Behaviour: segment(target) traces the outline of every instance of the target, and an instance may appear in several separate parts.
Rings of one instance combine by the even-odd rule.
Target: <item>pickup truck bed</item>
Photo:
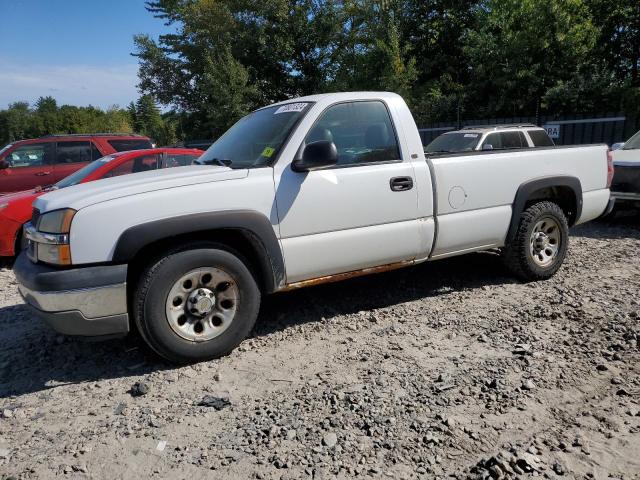
[[[582,145],[578,146],[563,146],[499,151],[458,153],[427,157],[427,161],[432,167],[437,192],[435,200],[439,229],[438,235],[431,257],[436,258],[457,254],[469,250],[487,249],[504,246],[518,190],[528,184],[533,177],[536,189],[557,186],[559,178],[565,186],[578,180],[583,197],[567,208],[570,224],[578,224],[594,219],[602,213],[609,201],[609,191],[601,187],[607,174],[606,145]]]
[[[240,343],[255,323],[262,295],[385,270],[478,250],[501,248],[506,265],[523,280],[548,279],[560,268],[568,247],[568,227],[600,216],[609,204],[607,149],[605,145],[480,152],[425,157],[418,129],[403,98],[387,92],[355,92],[304,97],[261,108],[241,120],[211,146],[199,160],[203,165],[137,174],[80,185],[44,195],[36,201],[34,223],[26,228],[29,258],[18,259],[15,271],[24,300],[59,331],[87,336],[126,334],[132,321],[154,351],[177,363],[223,356]],[[91,288],[77,288],[86,280],[88,268],[92,268]]]

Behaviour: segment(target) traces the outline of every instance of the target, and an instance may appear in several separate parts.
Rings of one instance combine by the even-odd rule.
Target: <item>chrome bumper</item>
[[[26,303],[36,315],[60,333],[70,335],[107,338],[126,334],[129,330],[129,322],[127,310],[127,296],[126,273],[127,269],[125,265],[111,265],[61,269],[31,262],[24,252],[18,256],[14,265],[14,273],[18,282],[19,291]]]
[[[127,314],[126,283],[121,284],[85,289],[50,292],[40,292],[31,290],[23,285],[19,285],[19,290],[26,303],[44,312],[78,311],[83,316],[88,319],[93,319],[108,316]]]
[[[618,192],[612,191],[611,194],[612,198],[617,199],[615,200],[630,201],[640,201],[640,193],[632,192]]]

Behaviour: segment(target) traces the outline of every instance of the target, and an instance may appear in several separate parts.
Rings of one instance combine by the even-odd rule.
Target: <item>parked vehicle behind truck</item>
[[[153,148],[150,139],[140,135],[124,133],[80,134],[50,135],[39,138],[15,141],[0,149],[0,195],[50,185],[59,181],[85,166],[90,162],[109,154],[122,151]]]
[[[213,144],[199,160],[203,166],[149,172],[105,180],[49,193],[36,200],[32,223],[25,229],[29,250],[19,256],[14,268],[24,300],[59,332],[72,335],[109,336],[126,334],[133,323],[151,348],[172,362],[191,362],[225,355],[244,339],[256,321],[262,295],[393,269],[475,251],[500,248],[507,266],[522,280],[545,280],[559,270],[568,249],[568,227],[597,218],[609,206],[609,175],[606,145],[425,155],[414,119],[402,97],[391,93],[364,92],[315,95],[264,107],[243,118]]]
[[[532,124],[503,124],[501,125],[492,125],[470,126],[460,130],[443,133],[425,147],[425,153],[429,154],[495,150],[549,147],[555,146],[545,129]]]
[[[619,148],[612,151],[613,162],[615,167],[615,172],[611,189],[611,194],[616,202],[616,208],[632,207],[633,208],[640,208],[640,130]]]

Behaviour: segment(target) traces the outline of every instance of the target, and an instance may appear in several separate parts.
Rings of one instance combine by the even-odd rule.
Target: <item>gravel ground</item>
[[[227,358],[178,369],[161,361],[134,338],[91,344],[57,335],[24,311],[11,269],[0,269],[0,478],[147,478],[393,478],[507,478],[534,476],[550,478],[640,478],[640,295],[640,216],[626,216],[606,223],[598,222],[573,229],[568,260],[557,276],[546,282],[521,284],[506,275],[494,253],[475,254],[399,271],[268,297],[253,335]]]

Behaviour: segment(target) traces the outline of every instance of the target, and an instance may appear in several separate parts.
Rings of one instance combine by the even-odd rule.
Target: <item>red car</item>
[[[149,138],[133,134],[81,134],[77,135],[51,135],[35,139],[16,141],[0,149],[0,195],[52,184],[59,181],[93,161],[106,155],[117,152],[153,148]]]
[[[190,165],[204,152],[196,149],[164,148],[159,148],[115,153],[96,160],[50,187],[33,189],[0,197],[0,257],[10,257],[19,253],[21,245],[22,226],[29,221],[32,215],[32,203],[36,198],[53,189],[62,188],[101,179],[162,168],[167,168]]]

